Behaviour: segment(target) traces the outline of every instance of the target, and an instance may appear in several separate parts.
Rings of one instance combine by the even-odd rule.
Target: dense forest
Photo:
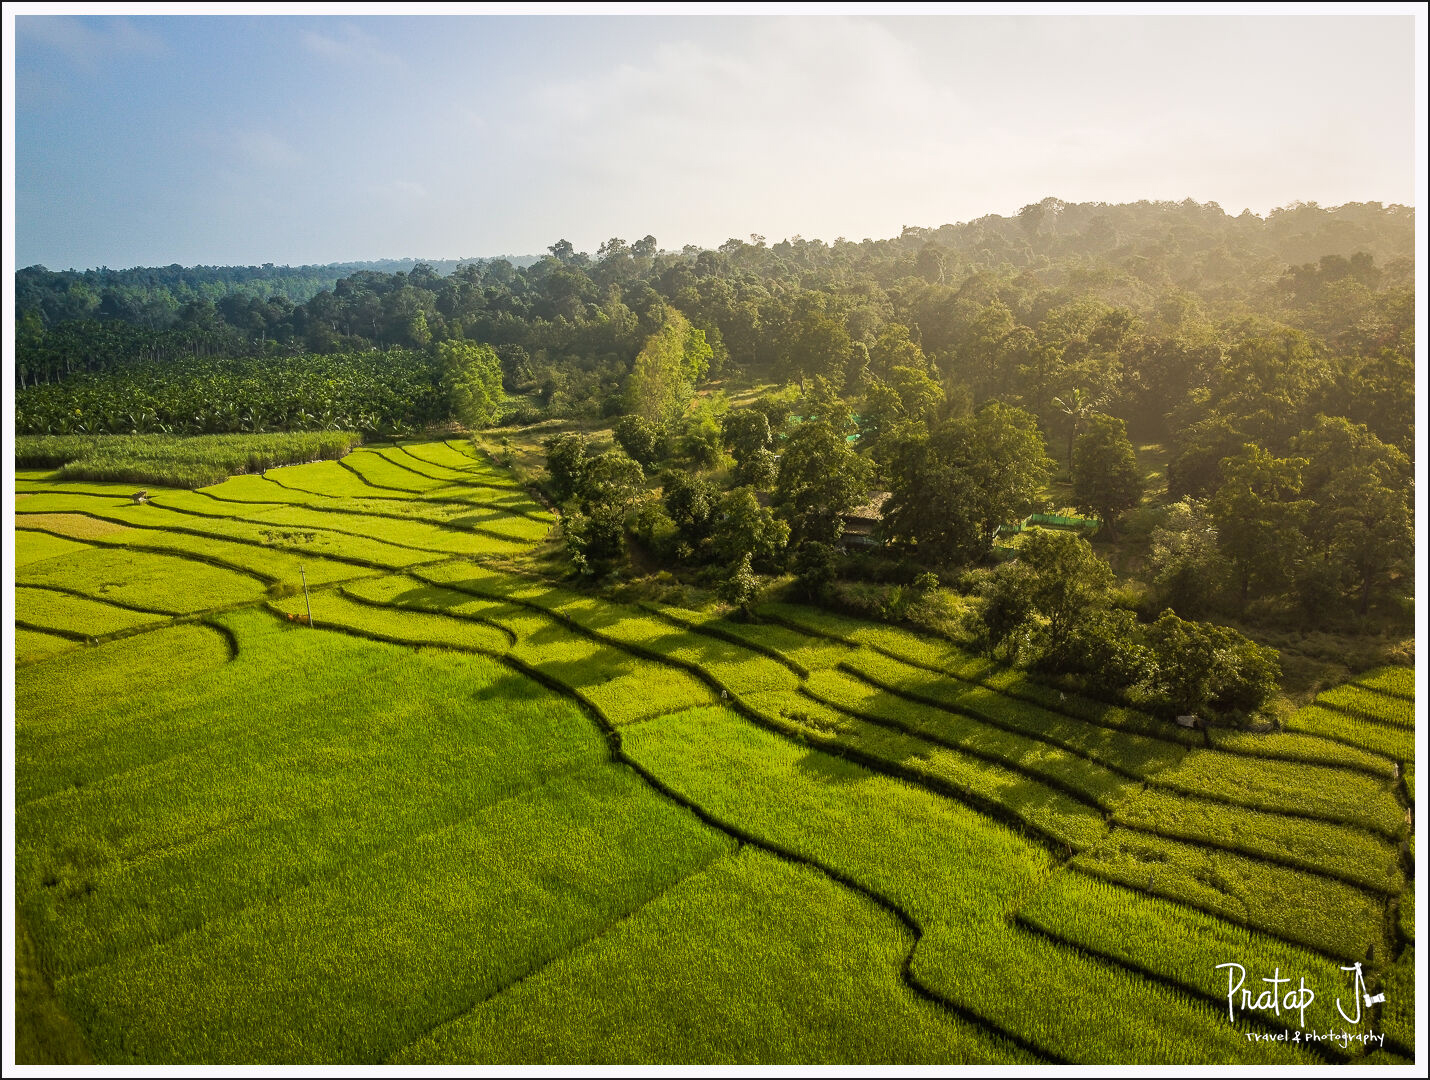
[[[1156,611],[1270,620],[1363,618],[1379,604],[1393,615],[1410,560],[1414,383],[1413,210],[1402,206],[1296,204],[1261,217],[1200,203],[1070,204],[1049,198],[1018,212],[876,240],[732,239],[713,250],[662,251],[654,237],[604,242],[593,257],[563,240],[525,268],[503,259],[351,272],[329,283],[315,268],[63,273],[31,268],[17,274],[17,431],[30,434],[173,433],[353,429],[391,438],[454,417],[471,426],[567,419],[613,426],[617,446],[607,449],[571,432],[549,443],[548,492],[567,505],[567,543],[578,568],[597,574],[622,561],[628,540],[665,565],[709,566],[737,602],[752,573],[792,569],[814,596],[848,563],[837,549],[847,512],[886,491],[877,538],[914,570],[945,572],[988,561],[1000,528],[1036,508],[1050,476],[1068,480],[1077,506],[1114,538],[1143,495],[1133,444],[1160,443],[1168,453],[1167,508],[1141,527],[1150,591],[1139,609],[1150,634],[1138,649],[1189,650],[1184,626],[1151,623]],[[1034,537],[1015,568],[982,582],[987,648],[1016,654],[1030,611],[1053,638],[1028,647],[1046,661],[1108,672],[1135,665],[1126,617],[1075,547]],[[696,390],[710,385],[783,387],[739,410]],[[1096,610],[1101,623],[1063,622],[1042,603]],[[1045,595],[1051,579],[1083,581],[1080,597]],[[663,475],[660,501],[641,497],[651,480]]]

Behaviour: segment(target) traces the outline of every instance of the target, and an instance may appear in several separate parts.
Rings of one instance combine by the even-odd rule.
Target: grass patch
[[[1405,886],[1396,848],[1385,840],[1364,831],[1320,821],[1261,812],[1209,802],[1151,788],[1113,811],[1113,821],[1145,831],[1226,849],[1315,872],[1330,874],[1382,893],[1399,893]]]
[[[710,1065],[842,1062],[847,1064],[981,1062],[1030,1062],[1031,1056],[914,996],[898,977],[911,940],[905,928],[889,913],[813,870],[746,848],[681,882],[610,932],[559,958],[540,972],[406,1048],[393,1059],[398,1063],[643,1064],[696,1061]]]
[[[43,589],[17,585],[15,592],[15,618],[42,629],[81,634],[94,637],[164,621],[164,617],[132,611],[99,601]]]
[[[1249,1043],[1209,1007],[1009,924],[1008,919],[1021,898],[1047,879],[1054,867],[1048,854],[1033,843],[947,799],[763,732],[725,710],[705,709],[667,717],[632,729],[625,738],[627,751],[680,792],[751,835],[834,870],[903,909],[924,930],[911,962],[913,977],[958,1006],[1052,1055],[1074,1061],[1121,1061],[1132,1046],[1141,1061],[1307,1060],[1291,1047]]]
[[[88,549],[65,558],[30,564],[17,570],[17,583],[74,589],[97,600],[110,600],[171,615],[181,615],[256,599],[263,594],[263,586],[252,578],[229,570],[157,552],[112,547]]]
[[[16,567],[22,567],[30,564],[74,554],[88,549],[88,545],[78,541],[41,532],[27,530],[23,526],[16,529],[14,551]]]
[[[1257,732],[1212,728],[1208,733],[1214,749],[1250,757],[1260,757],[1322,765],[1364,772],[1388,779],[1394,779],[1395,763],[1384,756],[1357,749],[1319,736],[1289,732]]]
[[[1385,947],[1382,900],[1349,885],[1221,850],[1189,844],[1126,829],[1117,829],[1095,850],[1075,856],[1071,866],[1151,894],[1177,901],[1347,961],[1365,960],[1368,948],[1374,946],[1379,956]]]
[[[1060,940],[1166,979],[1225,1006],[1228,971],[1216,969],[1216,963],[1240,963],[1247,971],[1246,985],[1258,993],[1264,986],[1257,980],[1278,970],[1292,979],[1292,987],[1302,975],[1317,995],[1306,1014],[1306,1027],[1324,1029],[1341,1022],[1334,1005],[1335,990],[1348,985],[1338,963],[1311,951],[1291,945],[1198,910],[1081,873],[1066,871],[1056,874],[1018,910],[1017,919]],[[1299,1027],[1300,1014],[1267,1010],[1263,1018],[1277,1027]]]
[[[367,861],[345,865],[328,877],[210,923],[202,934],[185,935],[60,984],[63,1001],[84,1024],[100,1056],[114,1062],[378,1062],[438,1024],[529,974],[626,915],[730,848],[727,840],[646,788],[629,770],[598,765],[499,803]]]
[[[1288,730],[1316,736],[1346,744],[1350,747],[1380,754],[1397,761],[1413,760],[1415,750],[1415,734],[1413,729],[1391,724],[1375,722],[1356,715],[1311,704],[1293,713],[1284,722]]]

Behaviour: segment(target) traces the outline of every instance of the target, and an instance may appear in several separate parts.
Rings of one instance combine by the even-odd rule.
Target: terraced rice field
[[[142,506],[120,485],[63,481],[32,469],[17,479],[16,892],[30,986],[44,987],[99,1061],[117,1063],[1122,1063],[1354,1064],[1367,1050],[1404,1057],[1414,1042],[1414,903],[1400,847],[1410,836],[1405,776],[1413,767],[1413,683],[1402,668],[1366,673],[1300,712],[1281,733],[1187,732],[1132,710],[1069,694],[912,632],[774,603],[754,623],[663,605],[621,606],[512,567],[555,522],[506,475],[455,441],[376,447],[190,491],[153,489]],[[1359,962],[1384,1000],[1358,1026],[1385,1044],[1260,1041],[1255,1035],[1345,1027],[1332,1003],[1352,991],[1342,966]],[[1263,1002],[1227,1013],[1228,964],[1258,993],[1275,970],[1315,989],[1304,1019]]]

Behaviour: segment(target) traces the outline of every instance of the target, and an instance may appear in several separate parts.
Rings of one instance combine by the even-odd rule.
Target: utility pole
[[[305,599],[305,604],[307,608],[307,617],[309,626],[312,627],[313,623],[311,613],[311,606],[306,583],[306,578],[303,566],[300,563],[300,576],[302,580]]]

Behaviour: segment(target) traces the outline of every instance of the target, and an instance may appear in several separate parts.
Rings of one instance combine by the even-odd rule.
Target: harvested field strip
[[[44,587],[17,585],[15,591],[15,618],[33,628],[64,634],[79,634],[81,638],[96,637],[118,631],[167,621],[166,616],[137,612],[126,608]]]
[[[69,539],[46,532],[29,530],[21,526],[16,529],[14,550],[15,564],[17,568],[31,564],[74,554],[87,549],[88,545],[76,540]]]
[[[1393,724],[1377,723],[1356,715],[1311,704],[1298,710],[1285,720],[1285,726],[1289,731],[1306,733],[1383,755],[1394,760],[1403,762],[1413,760],[1415,751],[1415,734],[1413,730]]]
[[[256,711],[252,723],[266,738],[235,738],[115,778],[98,790],[72,790],[31,808],[28,833],[17,866],[45,909],[46,924],[66,938],[67,971],[76,971],[161,942],[400,846],[409,839],[464,819],[499,801],[522,797],[565,774],[604,767],[604,745],[577,708],[498,665],[480,658],[425,656],[417,663],[379,659],[395,649],[339,639],[338,651],[366,653],[379,661],[373,699],[357,709],[329,710],[299,731],[284,723],[283,706]],[[314,710],[341,697],[340,687],[313,687],[303,705]],[[365,787],[362,802],[347,806],[344,795],[360,777]],[[483,709],[494,690],[501,705]],[[405,699],[394,709],[388,690]],[[281,767],[256,770],[267,759]]]
[[[95,600],[108,600],[170,615],[182,615],[260,597],[263,585],[251,575],[186,560],[170,554],[119,547],[95,547],[61,560],[48,560],[17,569],[17,584],[75,589]]]
[[[1151,788],[1113,811],[1115,823],[1164,836],[1219,848],[1333,878],[1383,894],[1398,894],[1405,886],[1397,848],[1383,838],[1361,830],[1305,818],[1294,818],[1210,802]]]
[[[602,766],[538,788],[529,799],[510,801],[266,905],[249,908],[206,928],[59,985],[63,1000],[89,1031],[100,1056],[110,1060],[320,1062],[379,1061],[433,1026],[593,936],[598,930],[729,850],[729,841],[651,792],[628,770]],[[319,999],[325,1006],[320,1029],[292,1023]]]
[[[1306,1014],[1307,1028],[1324,1028],[1336,1019],[1330,990],[1347,984],[1338,962],[1201,911],[1067,869],[1055,874],[1018,909],[1017,920],[1069,945],[1175,984],[1225,1010],[1228,971],[1208,962],[1209,957],[1222,957],[1219,963],[1237,962],[1245,968],[1247,986],[1257,986],[1261,973],[1279,971],[1305,977],[1318,996]],[[1288,1018],[1268,1010],[1262,1019],[1280,1029]],[[1299,1026],[1299,1016],[1292,1017],[1292,1026]]]
[[[1368,721],[1400,727],[1413,732],[1415,725],[1415,710],[1413,700],[1350,684],[1346,684],[1323,692],[1316,698],[1314,704],[1342,711],[1347,714]]]
[[[866,719],[1016,770],[1103,809],[1110,809],[1141,789],[1141,783],[1059,747],[981,721],[967,715],[919,705],[839,670],[814,672],[802,691],[817,701]]]
[[[748,847],[684,880],[601,935],[404,1049],[390,1060],[400,1063],[456,1063],[476,1061],[661,1063],[684,1060],[757,1064],[812,1061],[938,1063],[951,1061],[1026,1062],[1035,1059],[911,994],[897,976],[913,939],[895,916],[815,870]]]
[[[1390,666],[1372,670],[1355,677],[1351,683],[1382,693],[1414,701],[1415,697],[1415,668],[1399,666]]]
[[[128,531],[133,527],[123,523],[90,516],[88,507],[94,505],[74,501],[62,511],[45,512],[43,503],[29,502],[16,513],[17,529],[44,530],[79,542],[117,536]]]
[[[1391,759],[1318,736],[1284,731],[1264,733],[1217,728],[1211,728],[1208,733],[1212,748],[1249,757],[1262,757],[1279,760],[1303,762],[1362,772],[1385,779],[1394,779],[1396,766]]]
[[[759,611],[802,633],[858,644],[891,659],[940,675],[976,684],[999,693],[1088,723],[1188,746],[1204,746],[1202,734],[1177,727],[1130,708],[1105,703],[1041,683],[1019,670],[962,652],[948,642],[917,635],[901,628],[867,623],[815,609],[783,604],[765,604]]]
[[[1128,1045],[1138,1045],[1141,1060],[1220,1060],[1247,1054],[1272,1060],[1307,1060],[1292,1048],[1274,1044],[1249,1044],[1210,1007],[1130,974],[1118,966],[1092,960],[1007,924],[1019,898],[1047,877],[1053,867],[1049,855],[1016,834],[951,801],[757,729],[726,710],[708,709],[673,715],[632,729],[623,735],[625,750],[650,772],[730,828],[821,867],[838,880],[850,882],[901,915],[918,939],[905,969],[911,982],[1049,1059],[1069,1061],[1117,1060]],[[1159,1017],[1155,1030],[1144,1024],[1149,1009]]]
[[[1363,960],[1372,945],[1380,956],[1385,948],[1383,898],[1340,882],[1209,847],[1195,846],[1137,831],[1117,827],[1096,849],[1075,856],[1070,866],[1219,916],[1345,961]]]

